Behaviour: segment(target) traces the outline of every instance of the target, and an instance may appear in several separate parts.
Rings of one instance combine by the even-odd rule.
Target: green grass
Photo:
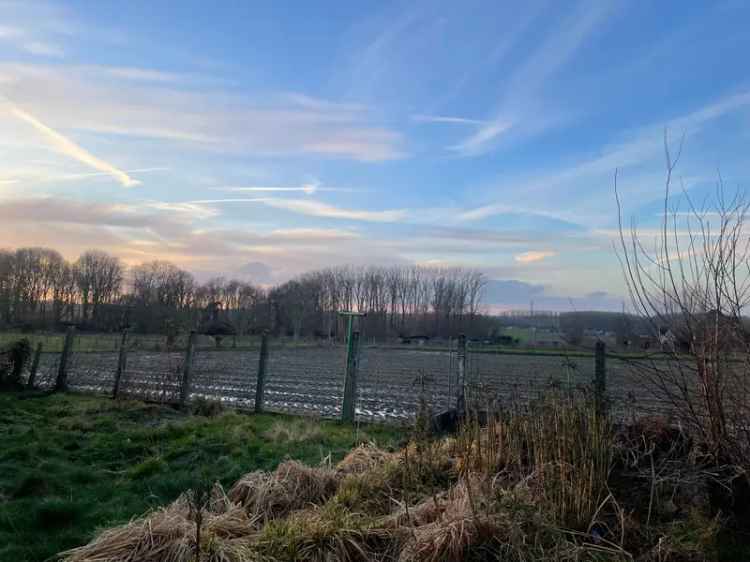
[[[42,343],[44,352],[62,352],[65,337],[65,333],[25,333],[14,331],[0,332],[0,349],[6,348],[22,338],[28,339],[34,350],[38,343]],[[74,344],[74,352],[109,352],[118,350],[121,340],[121,333],[76,333]],[[167,336],[158,334],[143,334],[131,333],[128,338],[128,348],[135,346],[139,349],[152,351],[165,349]],[[222,343],[221,350],[259,348],[260,340],[259,336],[241,335],[235,337],[229,336],[225,337]],[[197,346],[201,348],[214,349],[216,344],[211,336],[199,336]],[[181,334],[174,340],[174,348],[183,350],[187,344],[187,334]]]
[[[21,339],[28,339],[33,350],[41,342],[45,352],[62,352],[65,337],[65,333],[41,332],[26,333],[17,331],[0,331],[0,349],[6,348]],[[121,340],[121,333],[102,333],[76,332],[73,347],[74,352],[112,352],[118,350]],[[217,348],[213,337],[206,335],[198,335],[195,346],[199,349],[231,351],[238,350],[259,349],[261,340],[260,336],[250,335],[227,336],[223,338],[221,346]],[[149,334],[131,333],[128,337],[128,348],[150,351],[165,351],[167,337],[163,334]],[[272,344],[289,348],[312,347],[321,345],[322,341],[308,338],[297,340],[285,336],[271,339]],[[175,338],[172,349],[183,350],[187,347],[188,334],[182,333]]]
[[[333,421],[310,420],[269,414],[251,416],[227,411],[215,417],[186,416],[170,408],[136,402],[115,402],[107,399],[75,395],[38,396],[22,399],[16,394],[0,394],[0,562],[43,561],[66,549],[86,543],[98,529],[118,524],[175,499],[180,493],[209,478],[227,487],[243,474],[256,469],[270,470],[287,457],[314,465],[330,455],[335,462],[359,441],[372,440],[386,447],[397,445],[402,437],[398,429],[381,426],[363,426],[359,430]]]

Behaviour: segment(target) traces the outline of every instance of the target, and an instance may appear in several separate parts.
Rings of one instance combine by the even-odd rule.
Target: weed
[[[292,420],[279,421],[273,424],[271,428],[264,433],[264,437],[269,440],[281,442],[296,443],[308,441],[316,441],[321,438],[322,434],[319,424],[312,424],[307,420],[294,419]]]

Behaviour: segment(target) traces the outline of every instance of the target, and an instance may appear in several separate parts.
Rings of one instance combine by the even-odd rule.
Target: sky
[[[664,135],[683,148],[676,174],[681,191],[698,199],[712,196],[719,173],[727,186],[748,187],[750,135],[750,4],[744,1],[712,2],[535,2],[405,2],[87,1],[45,2],[0,0],[0,247],[50,246],[72,260],[88,248],[102,248],[130,264],[166,259],[204,279],[221,274],[271,285],[310,269],[347,264],[457,266],[482,269],[489,279],[485,302],[497,308],[576,309],[620,309],[627,293],[615,251],[618,219],[613,187],[615,170],[626,221],[634,220],[645,237],[657,231],[665,178]]]

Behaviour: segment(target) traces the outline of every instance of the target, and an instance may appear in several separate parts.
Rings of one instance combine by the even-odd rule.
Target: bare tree
[[[680,151],[673,158],[665,131],[666,175],[661,225],[652,250],[642,240],[633,221],[628,232],[623,225],[622,214],[615,173],[615,187],[620,229],[618,253],[634,307],[650,325],[654,335],[660,337],[662,348],[658,356],[636,367],[658,397],[672,405],[675,415],[692,429],[722,457],[747,456],[750,436],[747,420],[750,413],[750,343],[743,315],[750,301],[750,268],[748,252],[750,240],[745,230],[747,213],[750,205],[741,191],[727,198],[723,179],[718,178],[715,201],[711,205],[698,207],[683,188],[681,197],[687,209],[683,212],[673,196],[672,182]]]
[[[83,254],[76,263],[76,277],[81,299],[82,320],[97,320],[101,305],[113,302],[120,293],[124,277],[124,269],[118,258],[94,249]]]

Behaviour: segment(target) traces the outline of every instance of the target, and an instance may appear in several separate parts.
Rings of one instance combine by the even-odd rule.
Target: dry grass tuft
[[[249,473],[236,482],[228,493],[229,500],[244,507],[250,515],[266,521],[286,515],[293,511],[307,507],[311,504],[321,504],[334,495],[338,487],[339,480],[334,470],[321,467],[308,467],[296,461],[286,461],[278,466],[274,473],[258,472]]]
[[[169,506],[125,525],[104,531],[87,545],[62,553],[65,562],[131,562],[194,562],[196,558],[196,524],[187,496],[183,495]],[[200,551],[204,555],[199,559],[205,562],[245,562],[250,560],[245,544],[257,530],[257,521],[249,516],[245,510],[238,506],[225,506],[221,513],[204,512]]]
[[[384,518],[380,524],[383,528],[390,529],[395,529],[406,526],[419,526],[431,523],[438,519],[445,511],[448,506],[448,496],[449,492],[443,491],[412,506],[404,505],[400,505],[397,510]]]
[[[398,523],[413,526],[411,536],[402,549],[399,560],[404,562],[411,561],[429,562],[446,561],[461,561],[466,559],[469,551],[478,549],[492,541],[494,527],[488,518],[477,518],[473,501],[477,501],[472,496],[465,482],[461,482],[448,492],[444,503],[428,500],[408,511],[404,510],[398,514]]]
[[[385,464],[398,458],[397,454],[388,452],[381,449],[372,443],[366,443],[358,446],[351,451],[337,464],[336,469],[338,473],[344,475],[365,473]]]
[[[289,517],[270,522],[263,530],[253,548],[262,560],[284,561],[291,560],[302,562],[357,562],[394,560],[398,549],[400,533],[385,531],[374,524],[373,520],[361,514],[354,513],[333,503],[293,513]]]

